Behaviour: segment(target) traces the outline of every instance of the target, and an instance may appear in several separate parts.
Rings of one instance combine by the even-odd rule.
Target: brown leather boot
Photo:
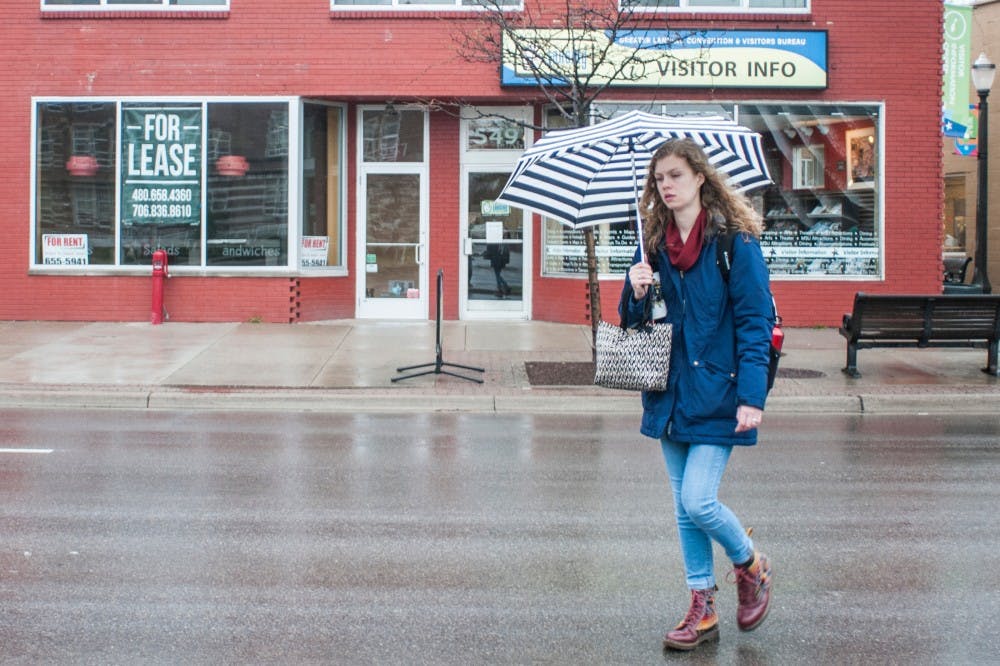
[[[738,598],[737,619],[738,628],[742,631],[751,631],[761,624],[767,616],[770,602],[771,570],[767,557],[761,553],[755,552],[752,563],[747,567],[738,567],[734,569],[736,580]]]
[[[714,596],[717,586],[710,589],[691,590],[691,605],[686,615],[677,627],[666,634],[663,643],[665,648],[688,651],[693,649],[705,641],[719,640],[718,619],[714,606]]]

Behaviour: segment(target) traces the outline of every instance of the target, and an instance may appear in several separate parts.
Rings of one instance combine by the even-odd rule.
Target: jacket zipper
[[[681,302],[682,306],[681,321],[684,321],[686,313],[686,287],[684,284],[685,274],[685,270],[678,270],[681,284],[681,296],[682,294]],[[669,439],[672,433],[673,423],[673,416],[672,412],[668,419],[666,430],[666,435]]]

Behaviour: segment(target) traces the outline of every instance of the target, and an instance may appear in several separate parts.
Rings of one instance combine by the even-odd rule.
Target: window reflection
[[[44,103],[37,106],[36,166],[37,170],[36,226],[36,263],[49,265],[113,264],[115,245],[114,223],[115,207],[115,105],[111,103]]]
[[[762,245],[772,276],[821,276],[871,277],[880,275],[879,252],[881,238],[878,220],[878,167],[880,160],[877,147],[878,107],[858,105],[747,105],[739,106],[739,122],[763,134],[773,185],[751,194],[752,198],[765,223]]]
[[[879,152],[879,106],[834,104],[772,104],[656,105],[634,103],[602,105],[595,110],[599,118],[607,118],[635,109],[670,115],[710,114],[727,116],[760,133],[773,184],[747,194],[765,222],[761,242],[772,277],[876,277],[881,275],[880,254],[882,239],[879,211],[881,156]],[[555,220],[545,220],[544,271],[548,274],[586,274],[582,232],[568,229]],[[635,232],[626,224],[595,227],[600,273],[618,278],[628,268],[636,245]]]
[[[420,227],[419,206],[413,204],[420,201],[420,176],[416,174],[372,174],[367,177],[366,204],[366,253],[368,265],[378,269],[365,272],[366,290],[368,297],[389,298],[406,298],[412,295],[412,290],[419,288],[419,266],[417,256],[420,240]]]
[[[363,114],[363,154],[365,162],[423,162],[424,111],[419,110],[398,110],[390,103],[384,110],[366,110]]]
[[[207,265],[262,266],[287,266],[288,186],[288,108],[286,103],[208,103],[207,122],[208,134],[207,159],[206,261]]]

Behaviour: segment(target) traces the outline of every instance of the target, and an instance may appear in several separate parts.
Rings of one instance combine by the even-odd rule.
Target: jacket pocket
[[[689,389],[681,399],[684,413],[692,420],[727,418],[735,418],[737,385],[735,374],[714,364],[701,361],[693,361],[688,372]]]

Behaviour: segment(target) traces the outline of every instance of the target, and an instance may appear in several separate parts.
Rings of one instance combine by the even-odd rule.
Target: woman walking
[[[664,648],[688,650],[719,637],[712,542],[718,542],[733,563],[737,594],[737,626],[745,632],[756,628],[766,617],[770,603],[771,571],[767,556],[755,550],[750,534],[731,510],[718,501],[718,489],[733,447],[755,445],[766,397],[770,338],[774,320],[768,273],[759,242],[762,221],[745,198],[729,188],[698,144],[688,138],[664,142],[651,159],[640,206],[644,214],[643,239],[627,277],[618,309],[629,326],[654,318],[674,325],[668,389],[643,393],[642,434],[660,440],[673,493],[675,513],[687,582],[691,595],[689,610],[681,622],[664,636]],[[717,265],[716,244],[726,231],[736,231],[728,282]]]

